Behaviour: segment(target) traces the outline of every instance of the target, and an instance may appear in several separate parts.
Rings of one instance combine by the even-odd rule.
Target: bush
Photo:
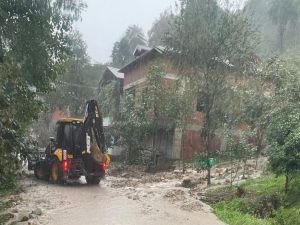
[[[276,216],[275,216],[273,224],[280,225],[294,225],[299,224],[300,213],[300,209],[293,208],[289,209],[287,209],[281,208],[281,209],[277,211]]]
[[[237,199],[235,199],[231,202],[221,202],[215,205],[214,206],[214,210],[216,214],[220,219],[228,224],[233,225],[270,225],[271,223],[267,220],[263,220],[259,219],[252,215],[238,211],[239,207],[245,207],[244,202]]]
[[[300,189],[296,179],[295,184],[288,194],[286,196],[282,187],[284,181],[284,175],[279,177],[271,177],[261,178],[256,180],[248,181],[243,184],[237,189],[231,189],[232,197],[233,198],[211,198],[215,201],[210,201],[218,217],[230,225],[253,225],[251,224],[260,225],[260,224],[267,225],[294,225],[299,224],[300,212],[300,197]],[[228,188],[223,188],[208,192],[212,195],[216,193],[227,193]]]

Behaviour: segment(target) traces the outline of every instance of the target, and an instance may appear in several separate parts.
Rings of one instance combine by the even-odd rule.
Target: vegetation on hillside
[[[41,95],[47,93],[53,89],[53,85],[57,78],[64,70],[65,64],[70,53],[70,45],[71,39],[69,34],[72,30],[72,24],[79,18],[81,10],[86,6],[81,0],[68,1],[54,0],[48,1],[44,0],[38,1],[5,0],[0,2],[0,94],[0,189],[8,186],[13,182],[21,160],[25,159],[28,151],[28,140],[26,132],[28,127],[38,115],[43,107]]]
[[[299,183],[295,183],[292,187],[291,191],[286,195],[284,189],[285,177],[283,176],[278,177],[270,176],[268,177],[262,178],[244,183],[237,188],[227,188],[212,190],[207,193],[208,201],[212,204],[214,211],[220,219],[230,225],[236,225],[240,224],[251,225],[273,225],[277,224],[292,225],[299,223],[300,210],[299,205],[300,200],[299,198],[300,194]],[[219,197],[219,193],[223,193],[223,196]],[[213,203],[210,199],[214,199]]]
[[[291,196],[299,196],[300,144],[300,71],[300,32],[300,0],[248,0],[243,9],[224,8],[215,0],[179,0],[176,12],[166,11],[154,22],[148,34],[148,41],[141,27],[135,25],[129,26],[121,39],[116,41],[112,50],[111,61],[108,65],[120,68],[134,59],[133,52],[137,45],[166,46],[165,56],[172,60],[183,76],[166,88],[162,84],[165,75],[164,66],[159,63],[148,68],[145,89],[134,94],[130,92],[113,104],[118,104],[118,115],[112,131],[127,149],[127,158],[129,163],[141,163],[141,155],[146,148],[145,139],[150,136],[154,137],[152,147],[154,148],[159,129],[163,128],[168,131],[175,128],[185,129],[186,123],[197,107],[198,111],[204,114],[204,127],[198,134],[204,139],[206,160],[212,156],[212,143],[214,138],[221,134],[226,142],[218,154],[226,157],[233,162],[235,159],[244,162],[250,157],[257,157],[263,154],[269,157],[270,169],[277,177],[264,178],[260,180],[247,182],[237,189],[221,189],[222,193],[229,193],[230,198],[212,203],[218,216],[229,224],[296,224],[299,213],[299,199]],[[116,82],[99,91],[99,83],[106,64],[92,64],[87,54],[87,47],[80,33],[73,30],[73,23],[80,18],[80,13],[86,5],[82,0],[37,0],[33,1],[3,0],[0,3],[0,190],[11,186],[15,181],[16,173],[27,156],[33,143],[30,139],[30,133],[38,134],[40,146],[45,146],[52,131],[52,121],[51,114],[56,110],[60,110],[71,116],[82,116],[84,112],[84,104],[87,99],[96,98],[102,106],[105,116],[115,114],[111,100],[116,93]],[[104,91],[109,96],[99,97]]]

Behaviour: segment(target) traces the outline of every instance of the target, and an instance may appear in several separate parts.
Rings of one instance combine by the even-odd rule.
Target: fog
[[[88,46],[88,53],[92,60],[92,62],[100,62],[102,63],[110,61],[111,50],[114,42],[119,40],[129,25],[136,24],[142,27],[145,33],[149,30],[155,19],[159,16],[161,12],[168,8],[172,5],[174,7],[176,0],[99,0],[87,0],[88,7],[82,15],[82,21],[76,24],[76,28],[83,34],[83,37]]]

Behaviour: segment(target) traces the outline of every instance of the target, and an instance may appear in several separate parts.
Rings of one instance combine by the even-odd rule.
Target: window
[[[130,87],[132,88],[127,88],[129,89],[125,90],[125,95],[126,97],[130,97],[134,99],[135,97],[135,93],[136,95],[135,90],[136,92],[135,87]]]
[[[198,112],[203,112],[205,108],[205,100],[203,96],[199,96],[197,99],[196,110]]]

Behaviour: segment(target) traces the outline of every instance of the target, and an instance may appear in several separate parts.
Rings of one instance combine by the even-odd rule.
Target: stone
[[[31,219],[36,219],[37,217],[37,215],[32,213],[29,215],[30,220]]]
[[[30,220],[29,219],[29,213],[26,211],[20,211],[18,215],[17,216],[17,221],[22,222]]]
[[[122,172],[121,177],[128,177],[128,173],[123,173]]]
[[[181,186],[186,188],[190,188],[192,185],[191,179],[189,178],[185,178],[182,182]]]
[[[42,210],[39,208],[38,208],[34,210],[33,209],[32,214],[34,214],[40,216],[42,215]]]
[[[139,200],[139,195],[138,197],[137,195],[132,198],[134,200]]]
[[[21,218],[20,221],[23,222],[24,222],[29,220],[29,216],[28,215],[24,215],[19,218]]]
[[[10,211],[13,213],[18,213],[20,211],[16,208],[15,208]]]
[[[181,185],[182,184],[179,183],[175,184],[175,187],[181,187]]]

